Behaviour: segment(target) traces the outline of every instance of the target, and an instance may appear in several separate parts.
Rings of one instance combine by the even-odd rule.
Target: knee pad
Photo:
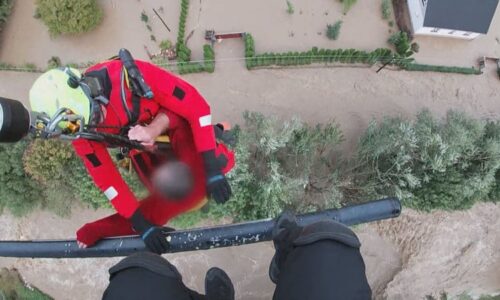
[[[350,247],[355,248],[360,248],[361,245],[359,240],[355,233],[348,227],[342,224],[332,220],[327,220],[323,221],[317,222],[303,228],[302,232],[297,239],[295,239],[293,243],[295,247],[311,244],[318,241],[325,240],[330,240],[338,242]]]
[[[140,252],[131,255],[122,260],[116,265],[109,269],[110,279],[116,274],[124,270],[131,268],[142,268],[158,274],[164,276],[176,279],[182,281],[182,275],[178,272],[177,268],[161,256],[150,252]]]

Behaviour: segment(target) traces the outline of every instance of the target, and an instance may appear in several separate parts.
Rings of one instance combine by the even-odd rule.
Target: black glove
[[[130,219],[133,225],[134,230],[139,233],[145,244],[148,249],[153,252],[157,254],[161,254],[166,252],[169,248],[169,241],[167,240],[169,233],[175,231],[175,229],[168,227],[163,227],[155,226],[146,220],[139,209],[137,209]]]
[[[232,194],[231,188],[226,178],[222,173],[218,164],[215,154],[215,150],[212,150],[201,153],[203,158],[205,167],[207,182],[206,188],[208,197],[212,199],[216,202],[220,204],[227,202],[230,198]]]

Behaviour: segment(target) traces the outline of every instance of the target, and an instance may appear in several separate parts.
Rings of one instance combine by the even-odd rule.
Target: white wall
[[[441,28],[436,32],[435,33],[435,28],[429,27],[421,27],[421,28],[415,31],[415,35],[426,35],[444,37],[449,37],[470,40],[474,39],[480,35],[479,33],[471,33],[467,34],[467,32],[463,31],[447,29],[441,29]]]
[[[423,4],[422,0],[407,0],[408,4],[409,12],[411,20],[413,31],[416,32],[421,28],[423,27],[424,20],[425,14],[425,8]]]

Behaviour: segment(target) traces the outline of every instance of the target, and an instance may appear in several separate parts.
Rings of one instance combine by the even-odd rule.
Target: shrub
[[[39,205],[42,199],[40,198],[41,190],[34,180],[25,173],[23,167],[23,154],[28,144],[28,140],[24,140],[14,144],[0,144],[0,209],[8,208],[11,213],[17,216],[21,216],[31,211]]]
[[[3,26],[7,20],[12,10],[13,4],[13,0],[0,0],[0,31],[1,31]]]
[[[403,31],[402,31],[395,33],[389,38],[388,42],[393,45],[394,45],[397,54],[402,57],[409,57],[413,55],[413,51],[411,49],[411,41],[407,33]]]
[[[347,14],[347,13],[357,1],[358,0],[339,0],[342,2],[343,6],[343,11],[344,15]]]
[[[413,53],[418,53],[420,49],[420,47],[418,43],[414,42],[411,45],[411,51],[415,52]]]
[[[288,0],[286,1],[287,7],[287,13],[291,15],[292,14],[294,14],[294,9],[293,4],[289,1]]]
[[[172,42],[169,40],[162,40],[159,45],[160,49],[164,51],[171,48],[172,46]]]
[[[327,25],[327,30],[326,34],[329,39],[333,40],[337,40],[340,33],[340,30],[342,25],[342,21],[337,21],[336,23]]]
[[[357,161],[362,163],[359,168],[359,172],[364,174],[358,184],[364,187],[367,194],[372,197],[389,196],[398,196],[409,206],[424,210],[439,208],[446,209],[462,209],[470,207],[476,201],[489,199],[496,186],[496,179],[500,165],[500,123],[474,120],[461,113],[450,111],[444,121],[438,121],[427,111],[423,111],[417,117],[416,121],[407,121],[400,118],[386,118],[379,124],[373,122],[362,137],[358,149]]]
[[[287,207],[302,213],[320,208],[337,207],[342,198],[339,186],[340,181],[335,171],[335,154],[342,139],[341,131],[334,122],[321,126],[310,126],[295,119],[282,123],[273,118],[267,118],[258,113],[244,113],[245,125],[241,130],[237,130],[238,142],[235,152],[237,161],[236,166],[229,176],[233,190],[233,198],[223,206],[217,208],[227,215],[233,216],[238,220],[249,220],[275,216]]]
[[[392,14],[392,1],[390,0],[382,0],[381,6],[382,16],[384,20],[388,20],[391,18]]]
[[[149,22],[149,18],[145,11],[143,10],[141,13],[141,21],[145,23],[148,23]]]
[[[404,69],[408,64],[411,64],[414,60],[413,58],[409,58],[415,53],[411,50],[413,49],[410,38],[406,32],[401,31],[394,34],[389,38],[388,42],[394,46],[396,51],[396,56],[393,58],[395,63]]]
[[[56,56],[52,56],[48,61],[47,64],[47,68],[48,70],[58,68],[62,66],[62,64],[60,58]]]
[[[68,0],[37,0],[37,14],[39,14],[42,20],[47,26],[51,35],[72,34],[87,32],[99,25],[102,20],[103,13],[96,0],[82,0],[78,1]]]
[[[42,191],[40,195],[42,206],[61,215],[65,215],[69,214],[73,200],[79,200],[96,208],[109,206],[109,202],[97,188],[87,173],[82,161],[78,158],[70,145],[59,140],[42,140],[38,139],[33,141],[27,149],[23,159],[25,171],[37,182]]]

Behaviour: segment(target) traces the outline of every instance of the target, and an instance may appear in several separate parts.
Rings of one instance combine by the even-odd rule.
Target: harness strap
[[[142,98],[134,93],[132,93],[132,106],[131,117],[129,121],[131,124],[135,124],[138,120],[140,112],[140,99]]]

